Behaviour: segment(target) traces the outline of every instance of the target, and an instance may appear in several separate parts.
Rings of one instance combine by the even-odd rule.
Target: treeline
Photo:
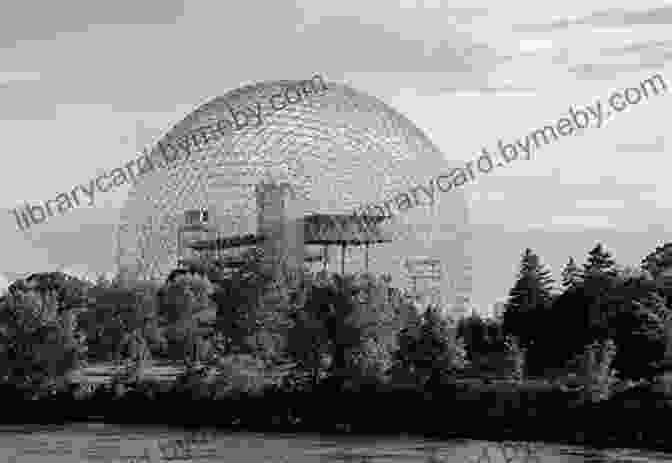
[[[643,258],[639,268],[619,266],[602,244],[597,244],[589,253],[585,263],[580,267],[571,257],[562,272],[561,290],[555,290],[548,270],[542,265],[538,256],[529,249],[524,250],[519,272],[506,304],[501,327],[504,335],[514,338],[524,354],[524,373],[532,376],[556,377],[571,372],[601,375],[601,380],[605,385],[620,380],[651,380],[670,365],[672,342],[672,282],[665,271],[672,262],[672,244],[660,246]],[[483,351],[483,342],[487,346],[487,338],[479,334],[483,329],[478,321],[473,321],[475,338],[471,343],[477,351]]]
[[[244,254],[237,269],[231,271],[216,261],[192,262],[188,268],[176,270],[160,285],[117,277],[113,282],[101,278],[94,285],[60,273],[36,274],[14,283],[0,303],[0,381],[35,397],[72,388],[70,376],[83,365],[112,360],[127,367],[123,377],[116,378],[128,388],[139,387],[152,360],[182,362],[187,370],[176,384],[204,384],[223,394],[239,390],[248,392],[279,384],[289,390],[310,389],[326,383],[345,389],[393,382],[420,386],[453,375],[467,365],[466,351],[453,326],[437,307],[429,307],[422,315],[402,292],[392,287],[388,276],[307,273],[301,278],[270,273],[257,249]],[[81,387],[75,393],[85,396],[91,388]]]
[[[101,419],[108,422],[210,425],[270,431],[419,433],[444,437],[467,436],[489,439],[556,440],[579,443],[663,446],[668,437],[652,417],[666,419],[672,406],[672,382],[663,374],[670,363],[672,286],[665,269],[672,263],[672,243],[651,251],[638,269],[620,267],[601,245],[594,247],[581,267],[571,259],[562,273],[562,288],[555,289],[549,273],[532,250],[524,250],[520,268],[501,319],[471,317],[452,321],[438,306],[419,310],[403,292],[391,286],[389,276],[306,273],[301,277],[269,268],[258,249],[243,254],[234,270],[218,261],[191,262],[186,268],[173,271],[163,284],[135,281],[120,274],[114,281],[85,282],[61,273],[38,273],[12,284],[0,304],[0,395],[8,405],[20,400],[23,405],[5,416],[5,421]],[[109,385],[96,386],[73,379],[80,367],[113,360],[125,368]],[[162,362],[185,365],[184,373],[170,383],[146,375],[148,366]],[[460,419],[446,423],[447,412]]]
[[[672,244],[659,247],[643,259],[639,269],[620,267],[600,243],[590,253],[581,267],[571,258],[562,273],[562,290],[554,289],[550,273],[531,249],[524,250],[518,274],[500,320],[473,315],[454,323],[437,307],[430,307],[421,314],[406,295],[390,285],[389,276],[306,273],[299,280],[288,274],[272,275],[257,248],[245,253],[234,271],[215,261],[194,261],[186,268],[173,271],[163,284],[130,280],[119,275],[113,282],[101,278],[94,284],[60,273],[35,274],[10,286],[7,296],[0,300],[0,381],[32,392],[65,388],[70,374],[88,363],[114,361],[127,366],[125,382],[140,382],[152,360],[184,363],[190,376],[202,377],[207,366],[229,373],[216,379],[232,387],[263,388],[270,381],[295,381],[294,387],[313,388],[326,381],[350,388],[363,384],[400,384],[424,387],[431,381],[439,383],[456,376],[557,378],[575,374],[586,388],[591,381],[608,388],[620,380],[650,380],[666,369],[672,354],[672,280],[664,272],[672,260]]]

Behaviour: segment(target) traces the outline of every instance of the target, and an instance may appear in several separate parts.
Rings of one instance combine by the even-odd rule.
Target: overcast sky
[[[412,119],[450,159],[473,159],[482,147],[494,148],[499,140],[512,141],[567,114],[569,106],[584,107],[660,72],[672,86],[672,3],[599,1],[532,2],[528,1],[287,1],[207,2],[174,0],[95,2],[64,0],[57,2],[23,0],[0,16],[0,126],[3,166],[0,172],[0,208],[12,209],[24,201],[41,202],[134,158],[136,150],[150,143],[199,105],[246,83],[277,79],[303,79],[317,73],[374,95]],[[539,151],[532,161],[514,164],[468,185],[472,221],[482,235],[475,252],[474,302],[485,307],[507,294],[523,246],[529,244],[557,274],[570,254],[582,261],[598,235],[621,263],[635,263],[672,231],[672,182],[668,181],[669,128],[672,94],[650,98],[611,118],[603,128],[592,127],[579,136],[563,138]],[[112,264],[109,240],[95,237],[96,227],[116,222],[127,188],[97,196],[96,205],[52,218],[24,237],[18,230],[11,214],[0,214],[0,273],[35,271],[62,265],[103,270]]]

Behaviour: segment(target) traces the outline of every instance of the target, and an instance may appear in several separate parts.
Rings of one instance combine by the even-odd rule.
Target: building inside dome
[[[380,202],[464,163],[447,161],[442,153],[410,120],[380,100],[341,83],[327,82],[323,92],[300,91],[308,81],[269,81],[241,87],[202,105],[177,124],[151,149],[150,159],[161,165],[161,146],[174,145],[180,138],[227,119],[237,129],[208,142],[176,162],[150,172],[138,179],[124,205],[118,232],[118,271],[140,279],[164,280],[182,261],[195,254],[221,255],[227,250],[262,244],[266,251],[297,267],[308,265],[346,273],[369,272],[391,275],[393,285],[415,292],[418,299],[437,304],[456,316],[467,314],[471,289],[470,232],[467,202],[461,189],[435,195],[433,203],[420,205],[391,217],[369,217],[367,228],[348,218],[362,205]],[[430,273],[408,262],[432,262]],[[239,112],[245,112],[245,124],[239,124]]]

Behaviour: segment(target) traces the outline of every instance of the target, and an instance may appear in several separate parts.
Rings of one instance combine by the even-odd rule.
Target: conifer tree
[[[576,286],[580,282],[581,278],[581,270],[575,261],[573,257],[570,257],[568,262],[563,270],[561,275],[562,281],[562,285],[564,288],[568,288]]]
[[[669,271],[672,267],[672,243],[666,243],[661,246],[657,246],[655,250],[649,253],[641,262],[641,269],[651,276],[657,286],[659,293],[665,297],[666,306],[672,306],[672,275]]]
[[[596,272],[611,275],[616,275],[615,262],[613,259],[611,254],[603,247],[601,243],[599,243],[590,251],[586,264],[584,264],[584,274],[591,274]]]
[[[654,291],[627,302],[626,306],[616,314],[612,323],[616,334],[615,341],[622,351],[616,357],[615,368],[622,372],[624,377],[635,378],[649,378],[655,371],[655,365],[663,360],[669,348],[670,309],[665,306],[663,298]]]
[[[533,343],[537,333],[535,330],[541,320],[540,318],[550,306],[552,299],[551,289],[553,281],[550,276],[550,272],[541,264],[537,255],[533,253],[528,247],[523,254],[517,280],[509,294],[509,298],[506,304],[504,315],[504,330],[506,334],[519,338],[521,348],[527,348]]]
[[[655,279],[665,270],[672,265],[672,243],[666,243],[661,246],[657,246],[655,250],[648,254],[641,262],[641,268],[648,271]]]

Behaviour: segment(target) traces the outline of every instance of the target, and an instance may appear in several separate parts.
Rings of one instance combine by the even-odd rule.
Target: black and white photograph
[[[165,462],[292,463],[672,463],[672,312],[672,188],[666,158],[672,110],[672,4],[669,0],[510,1],[484,0],[253,0],[238,2],[195,0],[24,0],[3,4],[0,19],[0,132],[4,140],[0,177],[0,463],[161,463]]]

